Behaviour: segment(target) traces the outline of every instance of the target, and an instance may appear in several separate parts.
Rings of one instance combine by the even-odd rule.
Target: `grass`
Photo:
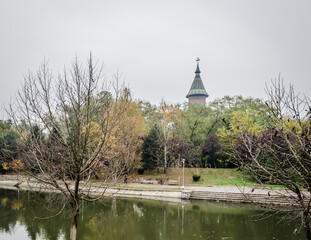
[[[286,188],[284,186],[280,185],[265,185],[266,187],[273,188]]]
[[[185,168],[184,174],[185,176],[185,185],[192,185],[225,186],[258,186],[259,184],[255,182],[244,172],[238,171],[235,169],[221,169],[199,168]],[[171,168],[168,170],[168,174],[163,174],[163,168],[158,171],[156,170],[150,171],[146,171],[141,175],[138,174],[137,171],[128,176],[128,183],[139,183],[143,179],[154,179],[173,180],[177,180],[179,183],[179,187],[177,184],[176,188],[169,188],[171,190],[181,190],[178,188],[182,185],[183,175],[182,168]],[[155,188],[153,186],[147,187],[133,187],[121,185],[124,179],[121,179],[117,186],[108,186],[113,187],[123,188],[144,189],[156,189],[168,190],[168,188]],[[198,182],[194,182],[192,177],[195,174],[202,176]],[[271,188],[282,188],[282,186],[278,185],[263,185]],[[100,184],[100,181],[93,179],[91,185],[95,185]],[[4,178],[0,178],[0,180],[7,180]],[[37,182],[34,180],[30,180],[30,182]]]
[[[252,186],[257,184],[251,180],[245,173],[238,171],[234,169],[207,169],[207,171],[204,171],[205,169],[200,172],[201,178],[199,184],[210,185],[227,185],[248,186]]]
[[[111,186],[111,188],[118,188],[131,189],[146,190],[181,190],[181,188],[162,188],[146,187],[136,187],[123,185],[121,186]]]
[[[253,186],[258,185],[247,176],[244,172],[236,171],[236,169],[217,169],[195,168],[185,168],[185,185],[211,185],[224,186],[228,185],[237,186]],[[156,170],[150,171],[145,171],[143,175],[140,175],[137,173],[132,174],[129,178],[129,182],[135,182],[135,179],[145,179],[152,178],[150,179],[160,178],[168,180],[175,180],[179,181],[180,185],[182,185],[182,169],[169,169],[168,173],[167,175],[163,174],[163,170],[160,170],[160,174]],[[198,182],[193,182],[192,177],[195,174],[199,174],[201,177]]]

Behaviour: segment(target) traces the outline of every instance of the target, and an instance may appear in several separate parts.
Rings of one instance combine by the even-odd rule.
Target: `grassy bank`
[[[235,169],[219,169],[197,168],[185,168],[185,185],[196,185],[219,186],[258,186],[259,184],[255,182],[244,172],[238,171]],[[174,180],[178,182],[181,187],[182,183],[182,168],[173,168],[168,170],[168,174],[163,174],[163,168],[158,171],[156,170],[150,171],[146,171],[142,174],[140,174],[136,171],[128,176],[128,183],[140,183],[144,179],[163,179],[167,183],[168,180]],[[17,175],[9,175],[2,175],[0,180],[5,180],[12,179],[16,180],[18,179]],[[200,175],[200,179],[198,182],[194,182],[192,178],[194,174]],[[92,178],[91,182],[94,184],[98,183],[99,184],[101,183],[101,179]],[[118,186],[123,184],[123,177],[117,183]],[[264,185],[267,187],[282,187],[277,185]]]
[[[198,185],[226,185],[249,186],[258,185],[250,179],[244,172],[237,171],[236,169],[223,169],[189,168],[185,168],[185,184],[187,185],[191,184]],[[129,176],[129,182],[136,182],[142,179],[157,179],[157,178],[169,180],[175,180],[179,181],[182,186],[182,168],[178,169],[169,169],[168,174],[163,174],[163,169],[160,169],[159,174],[157,170],[150,171],[146,171],[141,175],[136,172]],[[193,182],[192,175],[197,174],[201,176],[200,180],[197,182]]]

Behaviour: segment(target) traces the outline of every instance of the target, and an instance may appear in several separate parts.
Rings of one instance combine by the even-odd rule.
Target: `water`
[[[293,234],[296,224],[289,222],[278,223],[283,214],[277,214],[267,219],[257,221],[264,211],[256,207],[198,201],[185,202],[184,204],[149,200],[125,199],[109,199],[99,203],[82,203],[80,219],[78,230],[78,239],[91,240],[103,239],[110,240],[125,240],[182,239],[211,239],[228,240],[275,239],[286,240],[305,239],[303,231],[297,235]],[[0,239],[33,239],[47,239],[51,240],[64,239],[69,239],[70,217],[70,211],[66,210],[56,217],[45,220],[39,220],[34,218],[57,213],[62,206],[55,198],[52,202],[45,202],[52,194],[40,195],[28,192],[0,189]],[[48,209],[52,209],[52,213],[48,213]]]

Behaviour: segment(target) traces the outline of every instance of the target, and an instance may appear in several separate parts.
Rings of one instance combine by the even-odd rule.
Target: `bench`
[[[168,183],[168,185],[178,185],[178,181],[176,180],[169,180]]]
[[[142,179],[141,184],[158,184],[158,181],[156,180],[143,180]]]

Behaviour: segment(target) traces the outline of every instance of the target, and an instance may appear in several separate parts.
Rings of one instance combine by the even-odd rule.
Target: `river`
[[[145,240],[172,239],[176,240],[183,239],[239,240],[259,240],[270,239],[288,240],[305,239],[304,232],[293,234],[294,230],[299,226],[291,221],[281,221],[285,213],[277,213],[272,215],[265,210],[255,206],[199,201],[185,201],[178,203],[150,200],[118,198],[114,199],[106,199],[100,202],[92,203],[82,202],[78,230],[78,239],[89,240]],[[67,208],[59,216],[43,220],[36,217],[45,217],[56,214],[63,205],[58,194],[41,194],[23,191],[0,189],[0,239],[9,240],[29,239],[33,240],[44,239],[52,240],[69,239],[70,213]]]

